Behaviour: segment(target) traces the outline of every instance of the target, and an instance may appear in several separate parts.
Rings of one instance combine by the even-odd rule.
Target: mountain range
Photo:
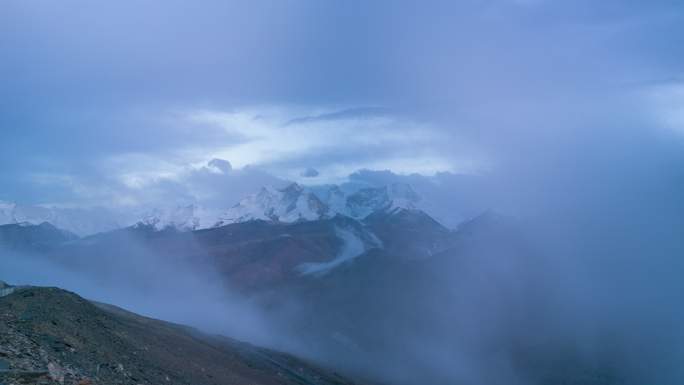
[[[227,291],[240,293],[265,309],[275,324],[290,330],[281,333],[291,334],[311,349],[303,351],[303,355],[325,366],[337,367],[336,359],[311,353],[319,349],[333,352],[349,343],[356,344],[356,336],[332,330],[325,332],[316,327],[307,332],[299,318],[289,327],[279,306],[272,306],[272,301],[301,301],[300,291],[305,286],[337,282],[337,275],[352,265],[364,266],[369,258],[376,259],[379,254],[396,259],[389,266],[399,262],[427,258],[449,248],[456,234],[413,206],[419,199],[410,187],[397,185],[343,192],[338,186],[329,186],[316,191],[293,183],[282,189],[266,188],[244,199],[224,214],[225,221],[205,228],[196,225],[194,207],[187,207],[171,216],[159,211],[134,225],[83,237],[58,228],[47,222],[38,224],[20,223],[0,225],[0,249],[25,254],[48,261],[55,266],[64,266],[85,276],[96,277],[116,271],[123,272],[122,279],[133,282],[136,278],[125,276],[128,261],[134,261],[133,269],[139,269],[140,263],[152,255],[163,256],[153,261],[159,274],[164,274],[165,267],[155,264],[207,266],[221,279]],[[357,365],[343,364],[341,368],[359,374]],[[102,307],[95,309],[89,306],[92,317],[101,318]],[[76,371],[74,375],[91,378],[94,373]],[[325,337],[316,342],[310,338],[323,332]],[[115,367],[109,368],[108,376],[119,375]],[[68,296],[59,303],[70,304],[73,297]],[[309,379],[300,383],[326,383]],[[142,374],[131,371],[131,375],[138,379]],[[55,309],[54,314],[64,314],[65,310]],[[229,217],[230,213],[240,213],[240,217]],[[58,361],[58,367],[65,368],[64,361]],[[63,292],[49,292],[60,297]],[[64,322],[56,317],[55,322]]]
[[[216,290],[248,300],[268,322],[268,331],[298,343],[279,347],[322,365],[377,381],[402,385],[456,383],[468,376],[453,366],[465,358],[482,366],[480,383],[507,383],[501,379],[522,378],[529,384],[577,383],[594,385],[622,384],[609,355],[601,365],[574,349],[576,341],[557,338],[569,334],[548,327],[563,328],[564,320],[553,319],[554,293],[538,289],[548,287],[548,271],[513,219],[486,211],[450,230],[420,208],[420,198],[406,184],[345,190],[337,186],[304,187],[293,183],[281,189],[265,187],[221,214],[222,219],[211,225],[196,224],[195,206],[177,211],[179,215],[153,214],[133,225],[80,238],[47,223],[0,225],[0,248],[31,256],[30,260],[44,260],[98,282],[114,282],[117,292],[120,281],[146,294],[154,282],[163,282],[165,289],[191,290],[189,271],[199,271],[200,280],[217,280],[221,285],[201,290],[190,301],[209,294],[206,290]],[[179,298],[173,306],[190,306]],[[299,383],[320,383],[310,379]]]
[[[322,186],[315,188],[309,188],[293,183],[282,189],[263,188],[257,193],[247,197],[223,214],[219,220],[219,224],[237,223],[256,219],[269,220],[281,222],[293,222],[307,220],[317,220],[342,215],[357,219],[362,219],[374,212],[394,208],[414,208],[421,199],[408,184],[394,184],[377,187],[368,187],[346,193],[338,185]]]
[[[61,208],[57,207],[22,205],[6,202],[0,202],[0,224],[29,224],[38,225],[46,222],[56,227],[70,232],[82,237],[132,226],[141,226],[162,230],[171,228],[181,231],[189,231],[217,227],[228,224],[243,222],[257,219],[287,223],[299,221],[316,220],[342,215],[357,219],[361,219],[376,211],[392,207],[415,208],[421,199],[409,185],[397,183],[372,187],[368,186],[342,189],[339,185],[307,186],[292,183],[283,187],[264,186],[257,192],[245,197],[232,207],[224,210],[207,208],[199,204],[171,205],[161,205],[147,209],[137,209],[132,212],[117,215],[103,208]]]

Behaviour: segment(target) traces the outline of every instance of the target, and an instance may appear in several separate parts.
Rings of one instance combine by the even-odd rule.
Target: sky
[[[389,170],[398,175],[449,173],[524,178],[539,172],[529,164],[547,163],[556,154],[575,154],[588,143],[596,146],[596,154],[603,154],[602,143],[644,135],[678,140],[684,132],[684,85],[683,72],[684,8],[676,1],[507,0],[331,2],[309,1],[120,1],[106,4],[72,0],[61,2],[8,0],[0,4],[0,187],[0,199],[30,204],[122,206],[203,196],[224,189],[245,191],[282,178],[312,184],[344,181],[358,169]],[[206,165],[214,158],[230,162],[222,171]]]

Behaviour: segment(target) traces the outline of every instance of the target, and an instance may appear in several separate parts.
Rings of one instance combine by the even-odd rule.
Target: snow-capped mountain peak
[[[217,225],[222,225],[253,220],[262,220],[282,222],[293,222],[305,220],[317,220],[342,215],[357,219],[362,219],[374,212],[395,207],[404,208],[413,208],[420,199],[410,186],[402,184],[396,184],[378,187],[368,187],[346,194],[339,186],[333,185],[314,189],[293,183],[284,188],[264,187],[257,193],[247,196],[221,216]]]
[[[270,186],[264,187],[256,194],[247,196],[220,217],[218,225],[222,225],[260,219],[264,220],[286,222],[293,222],[303,220],[315,220],[326,216],[330,209],[314,194],[297,183],[293,183],[280,190]]]

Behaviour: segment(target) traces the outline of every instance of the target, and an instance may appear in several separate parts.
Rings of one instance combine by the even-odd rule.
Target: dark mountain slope
[[[0,383],[7,385],[26,383],[45,384],[234,384],[349,384],[353,383],[333,373],[315,367],[291,356],[259,348],[223,337],[205,335],[191,328],[142,317],[108,305],[93,304],[72,293],[55,288],[26,287],[0,298]]]
[[[383,243],[386,254],[414,259],[428,257],[449,247],[452,243],[453,233],[422,211],[417,209],[396,208],[392,209],[376,211],[363,220],[370,231],[377,235]]]
[[[444,239],[446,248],[429,256],[422,254],[413,258],[402,248],[374,249],[322,277],[304,277],[290,285],[274,289],[267,303],[274,307],[273,316],[278,317],[277,305],[297,298],[299,314],[282,322],[292,326],[292,333],[319,351],[319,355],[330,362],[346,362],[350,370],[374,374],[398,384],[432,383],[437,384],[466,383],[515,384],[587,384],[596,385],[623,384],[612,370],[611,360],[586,356],[576,350],[576,343],[568,336],[565,320],[554,315],[564,313],[555,309],[558,305],[551,281],[556,275],[547,276],[549,269],[543,266],[544,260],[515,228],[515,221],[488,212],[464,224],[458,231],[446,233],[437,227],[424,233],[423,240]],[[408,222],[396,228],[398,234],[420,233],[433,227],[416,213],[406,213]],[[484,378],[474,382],[463,381],[469,374],[458,365],[468,359],[483,366]],[[399,218],[382,224],[387,229],[399,222]],[[396,243],[404,239],[397,235]]]
[[[150,226],[139,225],[66,242],[70,238],[58,237],[60,230],[53,228],[54,232],[27,237],[28,229],[16,227],[23,235],[0,239],[0,245],[44,255],[50,260],[75,270],[87,270],[118,269],[122,260],[146,261],[153,255],[155,260],[168,265],[177,265],[185,263],[210,269],[218,273],[229,287],[251,293],[269,289],[300,278],[304,266],[329,263],[337,259],[352,258],[368,250],[380,248],[388,255],[409,259],[424,258],[447,249],[452,243],[453,233],[420,210],[408,209],[379,210],[363,222],[341,215],[320,220],[286,223],[257,220],[232,224],[215,228],[186,232],[169,229],[159,231]],[[45,223],[41,228],[51,226]]]
[[[26,224],[12,224],[0,225],[0,247],[12,250],[40,252],[52,249],[58,247],[67,242],[78,238],[76,235],[64,230],[59,229],[44,221],[43,223],[38,225]]]
[[[358,221],[342,216],[337,216],[329,219],[291,223],[280,223],[257,221],[233,224],[217,228],[193,232],[194,245],[199,245],[205,256],[195,256],[194,259],[207,258],[232,287],[247,291],[254,291],[271,287],[296,279],[299,275],[297,267],[304,263],[317,262],[327,262],[334,259],[344,247],[344,243],[337,234],[340,229],[356,234],[368,248],[373,247],[375,240]],[[160,244],[157,249],[167,246]]]

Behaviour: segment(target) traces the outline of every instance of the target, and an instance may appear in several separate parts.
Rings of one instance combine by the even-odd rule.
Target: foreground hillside
[[[4,385],[21,384],[223,384],[303,384],[340,385],[353,383],[334,373],[318,368],[288,355],[256,347],[223,337],[205,335],[191,328],[138,316],[110,305],[94,304],[72,293],[56,288],[27,287],[14,290],[4,288],[0,295],[0,383]]]

